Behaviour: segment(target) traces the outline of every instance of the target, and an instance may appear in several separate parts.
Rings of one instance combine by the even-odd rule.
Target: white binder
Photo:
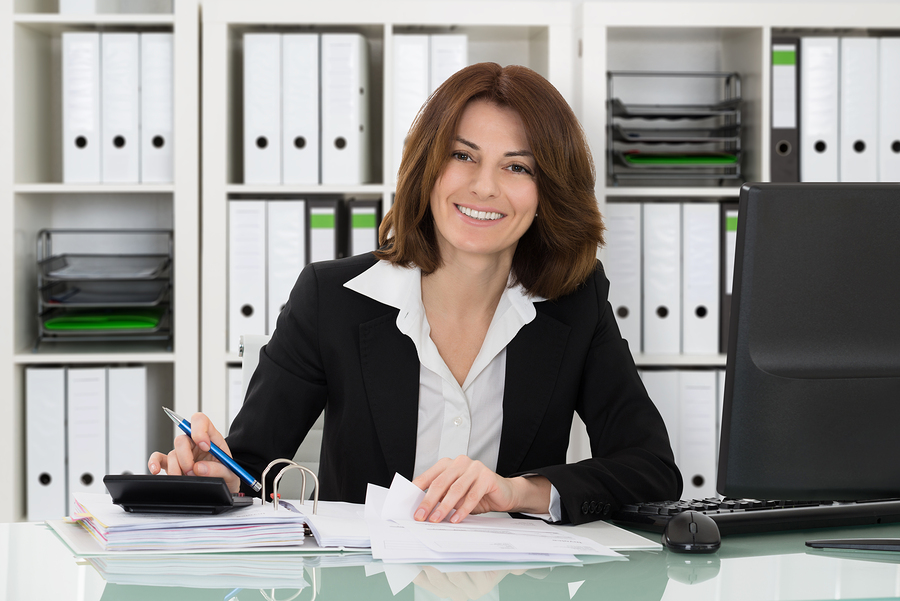
[[[681,206],[677,203],[645,203],[643,209],[643,353],[677,354],[681,353]]]
[[[238,353],[241,334],[265,334],[267,322],[266,317],[266,202],[258,200],[243,201],[231,200],[229,204],[228,292],[228,350],[233,353]]]
[[[174,124],[173,35],[169,33],[141,33],[141,147],[140,151],[141,165],[141,183],[171,183],[174,179]]]
[[[900,109],[900,78],[897,73],[897,68],[900,63],[900,38],[879,38],[879,95],[878,140],[879,182],[900,182]]]
[[[721,295],[720,288],[720,208],[718,203],[684,203],[682,212],[683,234],[682,260],[683,268],[682,297],[682,353],[687,354],[717,354],[719,349],[719,332],[720,320],[719,303]]]
[[[378,229],[380,218],[380,201],[350,200],[349,205],[350,218],[349,222],[350,230],[348,252],[348,257],[377,250],[378,246]]]
[[[309,263],[321,261],[338,259],[338,201],[310,201],[308,208]]]
[[[429,94],[434,92],[438,87],[452,75],[464,67],[468,65],[468,37],[464,34],[431,35],[430,66],[430,85]]]
[[[407,135],[414,120],[429,94],[430,87],[429,68],[429,47],[430,43],[428,35],[417,35],[395,34],[393,38],[393,158],[392,174],[395,182],[397,176]]]
[[[661,415],[666,426],[671,446],[677,463],[679,459],[680,425],[681,415],[679,405],[679,372],[674,370],[641,370],[640,375],[647,393]]]
[[[839,170],[840,180],[846,182],[875,182],[878,178],[877,142],[878,138],[878,40],[874,38],[840,38],[840,166]]]
[[[108,474],[148,474],[147,463],[151,450],[148,444],[148,436],[147,369],[143,366],[136,367],[109,367],[107,375],[108,393]]]
[[[102,144],[101,157],[102,169],[101,178],[104,183],[138,183],[140,179],[140,39],[138,33],[102,33],[101,38],[102,57],[101,62],[101,115],[101,132]]]
[[[281,35],[273,33],[248,33],[243,36],[244,69],[243,73],[244,125],[243,131],[244,167],[244,182],[250,184],[282,184],[281,164],[281,100],[282,96],[281,83]]]
[[[611,202],[606,205],[605,217],[607,226],[605,269],[610,282],[609,301],[616,318],[621,335],[628,343],[633,353],[641,353],[641,299],[642,207],[641,203],[617,203]]]
[[[359,34],[323,34],[321,38],[321,86],[322,184],[361,184],[369,181],[370,159],[369,155],[368,60],[367,40]]]
[[[716,466],[717,462],[716,445],[717,402],[718,392],[716,370],[684,370],[679,372],[679,453],[676,461],[681,471],[684,481],[684,498],[699,499],[715,496]]]
[[[99,183],[101,179],[101,141],[100,136],[101,122],[100,49],[100,33],[62,32],[63,171],[63,182],[68,183]]]
[[[267,257],[268,269],[267,333],[271,334],[274,330],[279,315],[289,297],[295,283],[306,262],[306,209],[304,200],[286,200],[282,201],[268,201],[267,211],[268,215],[268,253]]]
[[[801,108],[800,137],[800,180],[806,182],[839,182],[839,75],[839,42],[837,37],[803,37],[801,41],[801,87],[800,96]]]
[[[227,371],[228,411],[227,418],[227,424],[228,430],[225,432],[229,432],[235,417],[242,407],[243,399],[242,376],[242,367],[228,366]]]
[[[320,183],[319,164],[320,146],[319,133],[319,34],[283,34],[282,42],[282,182],[286,184],[316,184]]]
[[[97,0],[59,0],[58,10],[59,14],[94,14],[96,11]]]
[[[26,471],[27,521],[38,521],[63,518],[67,513],[66,466],[66,430],[65,423],[66,377],[64,368],[27,367],[25,371],[26,418]]]
[[[107,472],[107,391],[106,380],[107,370],[103,368],[68,368],[67,373],[68,480],[69,512],[73,511],[71,495],[79,492],[104,493],[105,489],[102,479]]]

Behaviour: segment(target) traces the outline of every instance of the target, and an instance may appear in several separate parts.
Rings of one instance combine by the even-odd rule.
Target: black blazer
[[[303,270],[280,317],[270,342],[261,350],[258,366],[250,382],[242,410],[234,420],[227,441],[235,459],[253,473],[259,474],[272,458],[291,457],[322,410],[326,411],[319,473],[321,499],[364,502],[367,482],[389,487],[395,471],[411,479],[415,460],[420,363],[413,342],[396,328],[397,309],[345,288],[343,284],[372,266],[377,259],[367,254],[351,258],[309,265]],[[593,275],[579,290],[560,299],[536,303],[537,316],[508,344],[502,427],[497,472],[503,476],[533,472],[547,477],[560,493],[564,519],[577,523],[600,519],[626,502],[680,498],[682,482],[662,419],[641,383],[626,343],[621,337],[607,299],[608,283],[599,261]],[[577,411],[586,424],[593,458],[566,466],[566,454],[573,415]]]

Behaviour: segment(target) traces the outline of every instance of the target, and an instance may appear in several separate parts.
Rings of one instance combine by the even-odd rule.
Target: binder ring
[[[307,567],[307,569],[311,574],[311,586],[312,592],[310,601],[314,601],[317,597],[318,587],[316,574],[318,568],[314,567]],[[271,595],[267,593],[263,588],[258,590],[266,601],[278,601],[275,594],[276,589],[271,589]],[[298,597],[306,589],[300,589],[291,597],[283,601],[292,601]]]
[[[285,472],[293,469],[297,469],[301,470],[302,479],[301,490],[301,500],[305,500],[306,478],[306,472],[312,476],[315,487],[313,501],[313,514],[317,514],[317,508],[319,492],[319,483],[317,477],[313,471],[291,460],[290,459],[276,459],[269,463],[263,472],[261,478],[262,485],[261,492],[263,502],[265,502],[267,474],[273,466],[283,463],[289,464],[280,469],[274,480],[273,487],[273,501],[274,511],[279,507],[277,502],[278,496],[278,485]]]

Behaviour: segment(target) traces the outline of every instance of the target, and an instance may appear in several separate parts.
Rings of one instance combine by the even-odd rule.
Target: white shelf
[[[174,184],[132,184],[128,185],[112,184],[77,184],[55,183],[34,183],[32,184],[16,184],[13,191],[22,194],[124,194],[132,195],[147,194],[172,194],[175,190]]]
[[[67,352],[56,343],[52,352],[39,351],[34,353],[17,353],[13,358],[15,365],[67,364],[71,365],[96,364],[176,364],[176,355],[171,352],[159,352],[106,350],[93,353],[87,353],[73,349]]]
[[[723,354],[707,355],[663,355],[635,354],[634,359],[635,363],[638,368],[653,367],[669,367],[674,368],[697,367],[712,367],[725,368],[727,356]]]
[[[676,200],[683,200],[687,198],[710,199],[737,199],[740,193],[740,187],[654,187],[644,186],[640,187],[610,186],[602,189],[602,194],[608,199],[631,198],[652,199],[669,198]]]
[[[344,195],[348,196],[359,195],[381,195],[387,193],[387,188],[380,184],[368,184],[348,186],[336,185],[262,185],[240,184],[230,184],[225,187],[226,192],[230,195],[246,194],[261,195],[275,194],[280,195]]]

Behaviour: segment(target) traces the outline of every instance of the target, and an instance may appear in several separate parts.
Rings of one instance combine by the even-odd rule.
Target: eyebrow
[[[528,150],[518,150],[504,153],[504,156],[509,157],[520,156],[524,156],[534,158],[534,156],[532,152]],[[469,141],[465,139],[458,135],[455,140],[475,150],[481,150],[479,146],[473,142]]]

